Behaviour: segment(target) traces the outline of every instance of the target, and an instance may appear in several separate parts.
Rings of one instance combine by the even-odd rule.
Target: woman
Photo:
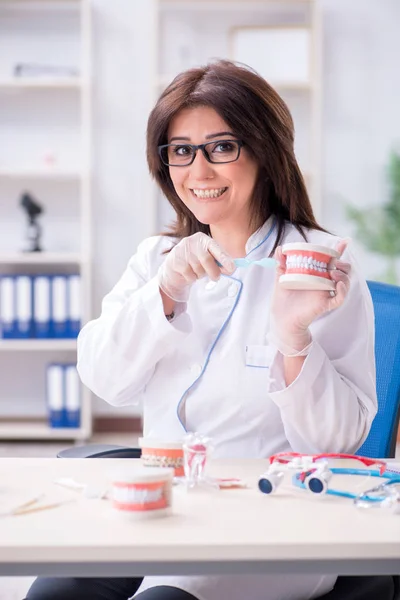
[[[150,171],[178,215],[175,226],[168,234],[147,239],[140,245],[119,282],[103,301],[101,317],[85,325],[78,339],[78,369],[83,383],[115,407],[143,403],[145,436],[177,439],[187,431],[198,431],[212,437],[216,457],[266,457],[279,451],[318,452],[354,452],[365,440],[376,412],[373,308],[367,285],[357,272],[345,242],[324,231],[315,220],[293,149],[293,123],[288,109],[276,92],[253,71],[221,60],[202,68],[194,68],[178,76],[160,97],[148,120],[147,152]],[[114,591],[93,592],[86,597],[122,600],[137,590],[137,600],[190,598],[200,600],[304,600],[321,596],[334,586],[335,576],[251,576],[221,577],[148,577],[138,580],[109,580]],[[284,290],[277,280],[286,267],[281,243],[304,241],[337,248],[341,256],[331,274],[337,292]],[[84,585],[103,586],[104,580],[67,581],[48,595],[33,592],[29,599],[77,598]],[[274,255],[278,261],[276,270],[258,268],[236,269],[232,258],[248,256],[254,259]],[[69,595],[60,590],[62,585],[75,587]],[[41,589],[54,585],[43,580]]]

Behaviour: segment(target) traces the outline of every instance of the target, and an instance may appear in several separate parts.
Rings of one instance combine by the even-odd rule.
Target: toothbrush
[[[274,258],[266,257],[263,258],[258,260],[252,260],[245,258],[240,258],[234,259],[234,262],[237,268],[246,268],[252,265],[257,265],[263,267],[275,267],[277,262]]]
[[[240,258],[234,259],[234,263],[237,268],[247,268],[250,266],[255,265],[263,267],[275,267],[277,263],[276,259],[268,257],[263,258],[258,260],[252,260],[245,258]],[[222,264],[217,261],[216,261],[218,266],[222,268]]]

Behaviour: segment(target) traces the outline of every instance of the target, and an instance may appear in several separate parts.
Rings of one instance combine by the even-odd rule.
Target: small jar
[[[304,243],[289,243],[282,246],[282,252],[286,257],[286,273],[279,278],[280,285],[286,289],[313,290],[335,290],[335,283],[330,276],[330,264],[333,259],[338,259],[340,256],[338,252],[331,248],[323,246]]]
[[[183,446],[182,442],[171,441],[169,442],[157,439],[147,438],[139,438],[139,445],[142,450],[141,460],[144,466],[149,467],[173,468],[175,473],[175,477],[184,477],[184,463]]]
[[[113,506],[120,514],[124,514],[130,517],[144,519],[146,518],[168,516],[171,512],[172,500],[172,485],[174,473],[173,469],[150,469],[145,467],[130,469],[122,469],[114,475],[112,483],[112,502]]]

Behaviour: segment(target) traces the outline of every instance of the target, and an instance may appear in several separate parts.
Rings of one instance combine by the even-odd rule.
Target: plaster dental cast
[[[284,102],[268,83],[251,70],[222,60],[181,73],[162,94],[148,118],[147,155],[150,172],[177,214],[171,230],[141,242],[118,281],[104,298],[100,316],[85,325],[78,338],[78,370],[83,383],[112,406],[143,406],[144,438],[177,442],[188,432],[199,432],[213,439],[213,458],[265,458],[283,451],[309,454],[355,452],[366,438],[377,409],[374,354],[374,318],[371,297],[345,240],[326,231],[317,223],[293,149],[294,133],[292,118]],[[180,600],[306,600],[323,597],[335,585],[335,575],[234,575],[203,577],[165,576],[126,580],[70,580],[38,579],[27,599],[76,599],[83,588],[91,599]],[[320,289],[289,289],[280,283],[281,276],[288,275],[295,259],[295,275],[313,277],[312,271],[329,286]],[[291,259],[284,248],[288,244],[309,244],[326,249],[324,258]],[[277,261],[273,269],[247,263],[268,258]],[[138,210],[150,198],[133,198]],[[248,259],[241,267],[233,259]],[[294,256],[304,254],[302,246]],[[306,266],[307,273],[297,272]]]

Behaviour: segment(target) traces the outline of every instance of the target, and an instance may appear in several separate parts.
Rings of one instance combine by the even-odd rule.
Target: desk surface
[[[389,574],[400,571],[400,515],[394,515],[383,509],[356,510],[351,500],[328,496],[321,498],[291,487],[289,474],[275,496],[262,495],[257,488],[258,477],[268,465],[265,460],[214,461],[210,464],[208,473],[224,477],[242,477],[248,484],[248,488],[213,492],[202,490],[189,492],[182,486],[175,486],[173,492],[173,516],[143,521],[134,521],[114,510],[108,500],[86,499],[76,492],[55,485],[52,481],[65,476],[79,482],[105,486],[110,484],[114,470],[128,465],[128,459],[41,459],[9,458],[0,460],[0,511],[13,502],[44,492],[46,501],[72,499],[71,503],[54,509],[18,516],[0,518],[0,575],[31,575],[118,576],[156,574],[187,574],[241,572],[310,572],[350,574]],[[362,491],[375,485],[376,480],[368,477],[334,476],[335,487]],[[134,469],[138,461],[129,461]]]

